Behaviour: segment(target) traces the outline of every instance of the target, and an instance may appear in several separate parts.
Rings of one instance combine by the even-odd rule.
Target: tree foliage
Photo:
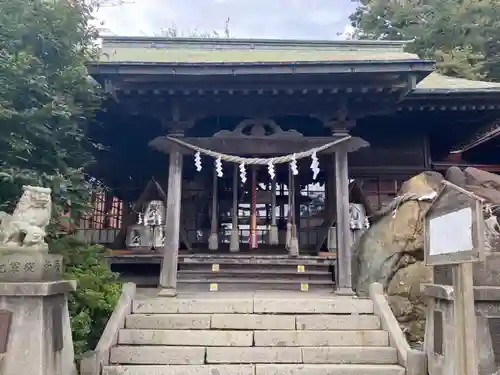
[[[49,244],[51,253],[63,254],[64,258],[65,271],[64,278],[77,281],[78,287],[76,291],[70,294],[68,303],[71,320],[71,325],[75,354],[77,358],[89,350],[94,350],[115,307],[121,292],[121,286],[118,282],[118,275],[110,271],[104,259],[106,249],[98,245],[89,245],[83,244],[71,236],[65,236],[52,240]]]
[[[192,30],[186,33],[181,31],[174,23],[169,27],[162,29],[158,36],[173,38],[181,37],[204,38],[220,38],[222,37],[227,38],[231,38],[230,30],[229,26],[230,18],[227,18],[225,22],[224,27],[223,34],[215,30],[211,32],[204,32],[197,29]]]
[[[500,48],[500,0],[361,0],[358,9],[351,16],[352,25],[356,28],[355,37],[361,39],[384,39],[413,41],[407,45],[407,51],[419,54],[423,58],[436,59],[440,71],[448,75],[472,79],[481,79],[500,80],[500,65],[498,59]]]
[[[100,99],[93,81],[88,77],[85,64],[98,53],[95,43],[96,31],[91,25],[93,5],[83,0],[63,0],[51,1],[29,0],[0,0],[0,209],[10,209],[19,197],[22,185],[27,184],[52,187],[55,217],[70,205],[73,213],[85,209],[92,187],[86,179],[84,168],[92,162],[92,150],[97,146],[87,137],[88,127],[93,125],[94,114],[100,104]]]

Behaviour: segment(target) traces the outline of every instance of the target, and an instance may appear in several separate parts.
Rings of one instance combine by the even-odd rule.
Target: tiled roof
[[[500,90],[500,83],[480,81],[476,81],[459,78],[456,78],[445,76],[436,72],[434,72],[418,83],[416,88],[417,92],[421,90],[424,91],[439,91],[439,92],[447,90],[451,91],[476,90]]]
[[[238,64],[269,63],[304,63],[339,62],[356,61],[363,62],[376,61],[380,62],[391,61],[418,60],[418,56],[403,51],[404,42],[352,41],[336,41],[332,42],[314,41],[254,40],[222,39],[161,38],[143,38],[105,37],[103,41],[102,51],[100,62],[145,63],[192,63],[196,64],[213,63],[234,63]]]
[[[102,51],[99,63],[148,64],[260,64],[290,64],[309,63],[314,64],[342,62],[346,63],[351,62],[367,63],[374,62],[410,62],[419,60],[418,55],[404,52],[406,42],[400,41],[325,41],[279,40],[223,39],[142,37],[103,37]],[[450,77],[434,72],[418,83],[414,93],[476,91],[495,91],[500,90],[500,83],[483,82]]]

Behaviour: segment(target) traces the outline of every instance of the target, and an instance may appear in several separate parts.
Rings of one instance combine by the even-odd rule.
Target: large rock
[[[464,175],[466,179],[466,189],[482,197],[491,203],[496,204],[500,204],[500,176],[489,172],[470,167],[464,170]]]
[[[369,285],[374,282],[381,283],[386,290],[390,281],[398,270],[410,263],[409,258],[403,255],[407,254],[417,260],[423,260],[423,215],[430,205],[432,196],[441,186],[442,176],[435,172],[424,172],[412,178],[404,183],[397,198],[384,210],[377,216],[371,226],[354,245],[354,278],[353,283],[358,294],[366,297],[369,292]]]
[[[388,301],[395,316],[410,341],[422,341],[425,330],[425,302],[421,295],[420,284],[432,281],[432,271],[423,264],[423,251],[424,243],[423,228],[424,224],[423,220],[425,212],[429,208],[436,193],[442,186],[443,177],[438,172],[424,172],[410,179],[403,184],[396,199],[386,208],[376,214],[371,226],[357,242],[354,246],[354,284],[358,295],[367,296],[369,292],[369,285],[374,282],[378,282],[382,284],[388,295]]]
[[[421,285],[432,281],[432,270],[423,264],[423,216],[432,203],[430,197],[442,187],[442,176],[434,172],[425,172],[412,178],[404,183],[398,195],[390,205],[374,215],[372,225],[354,245],[354,284],[358,294],[364,296],[368,295],[369,285],[374,282],[380,282],[385,288],[392,311],[410,341],[422,341],[425,329],[425,300],[421,295]],[[496,215],[500,215],[500,176],[474,168],[468,168],[463,171],[456,167],[450,167],[445,175],[447,180],[476,194],[486,200],[484,211],[486,223],[487,252],[497,252],[500,247],[500,225]],[[496,255],[492,253],[484,264],[478,264],[484,271],[475,270],[475,282],[482,286],[499,278],[492,270],[497,268],[487,261]],[[434,267],[434,281],[441,283],[451,283],[450,274],[439,272],[447,269],[442,267]],[[484,275],[479,278],[484,281],[479,282],[478,274]],[[485,271],[489,276],[484,276]]]
[[[421,289],[422,284],[432,282],[432,268],[426,267],[422,261],[416,261],[416,262],[398,270],[390,282],[387,291],[389,303],[394,314],[410,341],[423,341],[425,330],[425,318],[426,300],[422,298]]]

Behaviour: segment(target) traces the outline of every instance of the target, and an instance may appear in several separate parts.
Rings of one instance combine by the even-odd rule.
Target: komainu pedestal
[[[75,375],[74,355],[67,299],[68,293],[77,287],[74,281],[62,280],[63,265],[61,255],[48,254],[48,248],[45,242],[45,227],[49,224],[51,202],[50,189],[25,186],[23,195],[12,215],[0,212],[0,375]]]

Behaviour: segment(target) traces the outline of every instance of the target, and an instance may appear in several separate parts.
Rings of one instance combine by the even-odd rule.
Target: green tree
[[[182,37],[201,38],[220,38],[222,37],[227,38],[231,38],[230,30],[229,28],[230,18],[228,17],[225,22],[224,26],[223,35],[215,30],[211,32],[203,32],[196,29],[190,31],[186,33],[184,33],[174,24],[167,28],[161,29],[159,36],[162,36],[172,38]]]
[[[500,0],[361,0],[356,12],[350,16],[352,24],[356,29],[355,37],[361,39],[384,39],[413,41],[406,46],[408,52],[416,53],[424,58],[436,59],[439,71],[448,75],[472,79],[481,79],[500,80],[500,67],[497,56],[500,51]]]
[[[88,77],[85,64],[96,57],[98,50],[95,43],[96,29],[90,25],[95,5],[83,0],[63,0],[51,1],[29,0],[0,0],[0,209],[10,209],[19,197],[22,185],[27,184],[44,186],[53,188],[54,211],[56,220],[61,211],[71,206],[72,212],[78,212],[87,208],[89,193],[93,188],[87,180],[84,170],[92,161],[92,152],[97,146],[87,136],[89,127],[93,125],[94,114],[101,104],[95,83]]]

